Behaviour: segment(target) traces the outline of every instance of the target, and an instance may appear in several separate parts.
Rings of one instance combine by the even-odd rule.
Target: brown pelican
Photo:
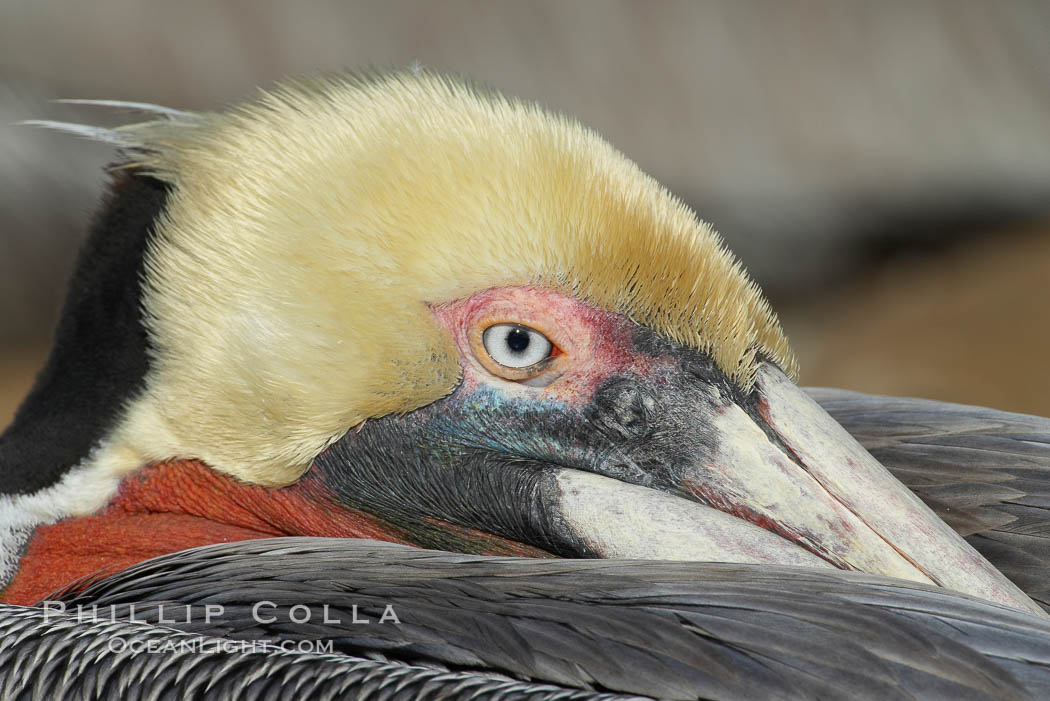
[[[411,72],[372,76],[334,76],[288,84],[224,113],[196,114],[143,105],[151,121],[114,129],[51,124],[120,146],[111,195],[81,256],[50,360],[1,442],[0,552],[5,602],[0,628],[0,680],[7,695],[97,697],[121,694],[581,698],[623,693],[672,698],[1038,698],[1050,691],[1050,627],[1042,603],[1041,476],[1050,465],[1048,421],[985,410],[818,391],[812,397],[794,385],[795,361],[773,312],[711,228],[598,136],[569,119],[455,78]],[[843,428],[843,424],[917,491],[902,485]],[[270,640],[262,651],[231,644]]]

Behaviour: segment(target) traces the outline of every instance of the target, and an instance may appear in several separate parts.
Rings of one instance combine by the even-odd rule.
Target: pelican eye
[[[482,342],[486,351],[493,361],[505,367],[519,369],[531,367],[549,358],[552,354],[554,346],[543,334],[533,329],[517,324],[496,324],[485,329],[482,336]]]

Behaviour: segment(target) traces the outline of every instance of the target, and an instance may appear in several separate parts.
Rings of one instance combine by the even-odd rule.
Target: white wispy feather
[[[91,125],[49,120],[25,120],[16,123],[17,126],[29,126],[50,129],[92,140],[124,147],[129,147],[135,144],[129,136],[114,128],[107,128]]]
[[[191,112],[176,109],[150,103],[128,101],[97,99],[67,98],[53,101],[62,104],[81,105],[125,109],[161,115],[179,119],[190,120],[194,119],[196,115]]]

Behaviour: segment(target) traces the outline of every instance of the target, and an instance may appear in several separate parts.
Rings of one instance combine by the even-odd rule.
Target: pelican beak
[[[599,557],[702,560],[799,565],[856,570],[941,586],[1044,616],[1044,611],[1009,581],[883,467],[836,422],[777,368],[765,362],[759,369],[754,391],[745,399],[729,397],[711,384],[691,383],[684,396],[669,400],[664,392],[662,411],[673,415],[670,420],[656,418],[657,432],[671,437],[669,441],[653,440],[647,461],[637,454],[612,460],[613,468],[590,471],[563,470],[556,473],[558,518],[583,545]],[[624,463],[640,469],[647,478],[624,481]]]
[[[588,391],[560,399],[543,389],[507,389],[509,383],[463,384],[447,397],[406,415],[378,418],[362,430],[350,432],[316,460],[318,475],[342,505],[373,514],[400,529],[410,541],[429,547],[493,553],[525,553],[517,545],[565,557],[668,559],[788,565],[852,570],[936,585],[1045,616],[1042,609],[980,555],[858,444],[849,434],[772,363],[760,362],[753,386],[746,388],[728,378],[706,353],[661,341],[641,327],[632,329],[630,361],[597,380]]]

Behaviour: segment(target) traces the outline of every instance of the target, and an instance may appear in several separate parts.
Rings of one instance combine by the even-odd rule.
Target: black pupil
[[[513,328],[507,333],[506,340],[506,344],[510,351],[516,355],[522,354],[528,347],[530,343],[530,335],[526,330],[519,328]]]

